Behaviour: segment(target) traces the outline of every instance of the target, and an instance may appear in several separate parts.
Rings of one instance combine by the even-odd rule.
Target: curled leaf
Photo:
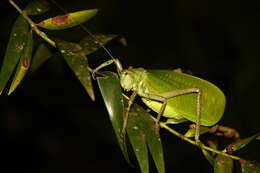
[[[30,66],[31,59],[32,55],[33,43],[33,39],[32,32],[28,32],[27,37],[27,41],[21,57],[19,61],[19,63],[17,67],[16,72],[14,77],[10,88],[8,94],[9,95],[13,92],[20,83],[24,77]]]
[[[50,5],[48,1],[46,0],[34,0],[30,2],[26,7],[24,11],[26,14],[31,15],[36,15],[44,13],[50,9]]]
[[[90,97],[94,102],[95,98],[95,97],[93,89],[91,75],[89,71],[89,67],[87,58],[83,50],[79,44],[67,42],[62,40],[56,40],[56,44],[59,50],[67,63],[71,69],[77,77],[86,90]]]
[[[240,137],[240,136],[237,130],[233,128],[228,127],[226,126],[216,125],[212,127],[211,127],[209,131],[210,133],[214,133],[217,136],[223,136],[227,138],[232,138],[236,140],[241,138]]]
[[[19,16],[13,26],[9,40],[6,51],[1,70],[0,75],[0,94],[1,94],[8,81],[12,74],[15,68],[24,49],[27,37],[28,29],[29,28],[28,24],[22,16]]]
[[[53,30],[58,30],[70,28],[85,22],[95,16],[98,10],[96,9],[89,9],[91,10],[86,10],[70,13],[64,15],[58,16],[44,20],[37,25],[39,26],[46,29]]]

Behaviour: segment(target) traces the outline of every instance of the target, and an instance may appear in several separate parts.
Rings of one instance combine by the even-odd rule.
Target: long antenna
[[[113,57],[113,56],[107,48],[103,45],[99,39],[95,37],[95,35],[90,32],[83,24],[78,25],[87,33],[88,33],[90,37],[91,37],[93,41],[97,42],[104,50],[111,58],[111,59],[115,60],[116,58]],[[67,11],[60,5],[54,0],[51,0],[52,3],[62,11],[65,13],[67,13]]]

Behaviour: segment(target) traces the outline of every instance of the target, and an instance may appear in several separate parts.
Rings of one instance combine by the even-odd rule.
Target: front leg
[[[109,60],[103,63],[96,68],[92,71],[92,76],[94,80],[95,78],[95,72],[96,74],[99,70],[112,64],[115,63],[117,70],[118,74],[120,74],[123,69],[121,64],[119,60],[117,59],[113,59]]]
[[[125,137],[127,124],[128,123],[129,113],[132,105],[137,94],[136,92],[133,92],[129,99],[128,104],[128,106],[125,111],[123,121],[122,136]]]

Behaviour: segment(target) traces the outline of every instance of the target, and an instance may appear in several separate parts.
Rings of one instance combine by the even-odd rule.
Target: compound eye
[[[123,75],[126,76],[129,74],[128,71],[123,71]]]

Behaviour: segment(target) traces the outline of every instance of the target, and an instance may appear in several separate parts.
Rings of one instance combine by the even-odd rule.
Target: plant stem
[[[215,153],[221,155],[231,158],[235,160],[239,160],[242,158],[232,155],[228,154],[224,152],[217,150],[214,149],[204,145],[205,144],[200,143],[196,143],[196,142],[186,137],[180,133],[174,130],[168,126],[167,127],[166,123],[160,122],[160,126],[176,136],[198,147]],[[156,119],[154,118],[153,118],[154,120]]]
[[[38,36],[39,35],[41,37],[50,44],[54,47],[56,47],[56,46],[55,42],[48,37],[45,33],[39,30],[37,26],[28,16],[13,0],[9,0],[9,3],[19,12],[30,25],[32,30],[34,30]]]

